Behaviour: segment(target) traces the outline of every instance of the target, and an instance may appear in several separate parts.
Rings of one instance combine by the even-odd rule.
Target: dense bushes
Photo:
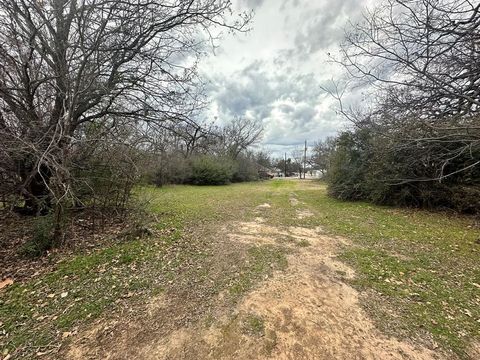
[[[153,165],[157,168],[152,176],[151,182],[158,186],[162,186],[168,184],[183,184],[188,182],[191,177],[191,161],[180,154],[162,154],[157,160],[157,162]],[[147,176],[147,182],[150,182],[150,176]]]
[[[191,163],[191,176],[188,182],[197,185],[221,185],[229,183],[232,179],[234,172],[234,165],[227,159],[216,158],[209,156],[201,156],[193,159]]]
[[[139,175],[136,166],[143,156],[140,152],[123,145],[109,144],[101,144],[87,155],[83,157],[83,153],[79,153],[72,165],[72,187],[76,196],[75,201],[76,207],[110,210],[114,209],[118,211],[124,210],[128,205],[133,186],[137,183]]]
[[[240,154],[235,160],[227,156],[205,155],[197,155],[187,158],[177,155],[164,155],[160,160],[154,173],[152,182],[158,186],[169,184],[219,185],[238,182],[254,181],[259,179],[258,170],[258,166],[254,157],[246,154]]]
[[[415,142],[395,139],[384,127],[381,132],[369,126],[343,133],[337,138],[335,147],[331,155],[328,176],[330,194],[337,198],[347,200],[365,200],[380,204],[421,207],[426,208],[448,208],[467,213],[480,213],[480,168],[470,165],[480,158],[479,147],[469,147],[469,151],[465,151],[447,159],[443,156],[446,152],[445,148],[449,146],[453,149],[461,147],[461,143],[423,142]]]
[[[359,141],[359,134],[346,132],[338,137],[335,150],[331,156],[327,179],[328,179],[330,184],[329,189],[330,194],[340,199],[347,200],[356,200],[365,198],[367,195],[367,189],[365,188],[366,174],[368,170],[367,165],[368,151],[369,143],[367,138],[366,141]]]
[[[54,222],[51,216],[47,215],[36,218],[34,224],[32,231],[32,235],[29,241],[28,241],[20,248],[19,252],[24,256],[34,258],[43,255],[53,247],[54,243],[53,235],[54,227]]]
[[[450,208],[465,212],[480,213],[480,94],[478,87],[480,76],[478,69],[480,31],[478,25],[480,19],[479,6],[468,1],[458,0],[447,1],[425,0],[421,1],[383,1],[367,12],[347,30],[340,46],[340,54],[336,59],[346,70],[345,81],[324,89],[339,102],[339,112],[352,123],[354,129],[339,136],[330,163],[330,194],[341,199],[365,199],[376,203],[439,208]],[[361,90],[365,106],[348,104],[348,97],[341,98],[350,89],[356,91]]]
[[[231,182],[242,182],[255,181],[259,179],[259,165],[255,159],[252,154],[240,154],[237,158],[233,163],[234,166],[233,169],[234,170],[232,175]]]

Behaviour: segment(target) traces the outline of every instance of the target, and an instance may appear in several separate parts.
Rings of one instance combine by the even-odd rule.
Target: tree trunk
[[[52,207],[51,196],[50,191],[48,187],[48,183],[51,177],[51,170],[45,165],[41,165],[39,169],[35,169],[30,165],[27,164],[29,160],[24,160],[19,165],[19,174],[22,179],[24,185],[20,191],[24,199],[24,206],[16,209],[19,213],[26,215],[33,215],[35,216],[48,214]]]
[[[55,247],[59,247],[62,245],[64,236],[64,209],[62,204],[58,202],[55,206],[54,215],[54,226],[53,239],[52,246]]]

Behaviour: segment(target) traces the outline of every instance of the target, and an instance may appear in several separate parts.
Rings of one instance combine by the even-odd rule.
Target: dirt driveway
[[[211,301],[199,299],[201,294],[192,299],[187,296],[177,297],[173,294],[163,294],[152,300],[141,317],[124,319],[120,317],[106,321],[99,322],[79,334],[66,352],[67,358],[74,359],[327,359],[442,359],[442,354],[418,345],[385,336],[376,328],[359,304],[359,293],[345,282],[355,276],[354,271],[337,259],[337,253],[342,246],[349,246],[348,241],[342,238],[328,236],[321,228],[274,225],[268,221],[273,205],[267,202],[252,209],[253,215],[252,219],[224,224],[215,234],[219,251],[218,258],[233,256],[242,249],[249,248],[281,246],[286,251],[288,264],[285,269],[277,269],[262,279],[250,290],[235,301],[230,301],[226,290],[220,291]],[[300,220],[316,215],[291,193],[288,204]],[[194,318],[188,318],[196,303],[200,309],[204,303],[208,305]]]

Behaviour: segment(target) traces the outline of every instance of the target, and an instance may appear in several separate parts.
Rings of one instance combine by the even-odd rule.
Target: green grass
[[[238,276],[230,280],[229,287],[230,294],[236,297],[238,297],[244,294],[253,287],[254,283],[266,275],[270,275],[273,270],[285,270],[288,265],[284,249],[276,246],[267,245],[252,247],[248,250],[248,262],[241,268]]]
[[[210,275],[205,267],[192,265],[202,264],[212,257],[213,251],[198,234],[207,234],[204,229],[229,220],[252,216],[251,209],[266,200],[262,195],[262,183],[212,187],[175,186],[161,188],[147,187],[136,190],[137,199],[158,219],[152,225],[157,229],[157,235],[141,239],[119,240],[106,247],[87,253],[81,253],[62,260],[53,271],[26,282],[16,284],[0,292],[0,335],[0,354],[11,354],[15,358],[34,358],[36,353],[50,350],[61,343],[62,334],[71,332],[108,313],[114,313],[127,304],[146,301],[151,297],[169,288],[182,276],[189,276],[207,283]],[[263,271],[270,271],[265,262],[275,262],[278,255],[273,249],[270,257],[270,249],[255,249],[249,252],[250,264],[242,268],[241,277],[237,284],[238,294],[250,288],[261,276]],[[215,285],[224,284],[224,279],[218,279]]]
[[[133,293],[151,296],[161,290],[161,284],[157,284],[154,276],[145,276],[145,268],[149,268],[148,274],[164,274],[175,271],[175,265],[167,269],[158,255],[162,248],[162,243],[153,243],[139,240],[115,245],[87,255],[79,255],[60,263],[55,271],[27,282],[13,285],[0,297],[0,317],[3,323],[2,328],[8,335],[6,343],[2,341],[3,351],[17,352],[22,358],[32,356],[31,350],[41,350],[55,343],[56,336],[60,333],[66,332],[83,323],[86,319],[91,320],[95,319],[107,309],[113,309],[122,305],[118,301]]]
[[[378,206],[363,202],[344,202],[327,197],[325,184],[284,180],[274,180],[253,187],[257,193],[257,203],[268,202],[273,206],[267,210],[267,223],[278,226],[298,226],[313,227],[320,226],[333,235],[343,236],[351,240],[353,245],[342,250],[341,258],[356,270],[357,275],[351,284],[359,289],[373,291],[375,295],[366,298],[364,306],[384,332],[396,336],[417,338],[432,337],[439,345],[463,358],[467,357],[467,347],[472,340],[479,341],[480,327],[480,267],[478,263],[480,256],[480,231],[474,227],[474,218],[446,213]],[[296,219],[295,208],[290,205],[292,195],[302,202],[298,207],[307,207],[316,215],[302,220]],[[248,275],[233,286],[231,291],[243,293],[249,289]],[[309,246],[306,242],[297,246]]]
[[[166,186],[161,188],[147,187],[138,190],[141,201],[148,202],[150,209],[154,212],[159,215],[159,226],[163,228],[174,227],[180,224],[233,219],[238,216],[245,215],[250,208],[265,202],[266,197],[264,190],[265,183],[250,183],[246,184],[237,184],[225,186]]]
[[[466,359],[467,346],[473,339],[480,340],[480,271],[478,261],[480,257],[480,231],[474,227],[472,218],[432,212],[376,206],[360,202],[355,203],[338,201],[327,196],[325,186],[310,182],[275,180],[266,182],[213,187],[171,186],[162,188],[144,187],[136,190],[137,198],[154,217],[155,234],[149,237],[116,242],[89,253],[81,253],[63,259],[52,271],[0,291],[0,353],[10,353],[16,358],[34,358],[36,352],[46,351],[62,342],[62,335],[88,325],[94,320],[120,311],[123,306],[137,307],[159,292],[175,291],[175,285],[193,291],[192,284],[213,297],[225,291],[235,302],[252,289],[258,281],[270,276],[274,269],[287,269],[286,252],[282,246],[250,246],[243,255],[235,248],[230,250],[232,256],[216,257],[215,229],[231,221],[248,221],[260,215],[252,211],[260,204],[269,203],[271,208],[261,210],[267,224],[284,227],[290,226],[321,227],[331,234],[349,238],[353,244],[342,249],[341,258],[353,267],[357,274],[351,284],[370,296],[362,296],[365,308],[381,329],[388,334],[414,338],[432,337],[441,346]],[[307,208],[315,215],[301,220],[296,218],[296,209],[290,203],[291,196],[300,200],[299,208]],[[251,329],[260,329],[262,321],[252,320]],[[309,246],[307,241],[300,241],[297,246]],[[214,267],[221,262],[220,271]]]
[[[436,342],[461,357],[467,358],[467,348],[472,339],[479,340],[480,328],[480,268],[480,246],[477,241],[480,237],[480,232],[474,225],[474,218],[442,213],[377,206],[361,202],[344,202],[327,197],[325,185],[314,189],[307,186],[296,192],[300,201],[304,202],[316,213],[315,217],[302,220],[304,226],[321,226],[332,234],[343,236],[353,241],[353,246],[345,248],[340,256],[357,270],[357,277],[351,283],[362,290],[373,290],[375,295],[367,298],[365,306],[382,330],[392,335],[416,337],[426,333],[431,335]]]
[[[248,334],[251,334],[255,336],[260,337],[265,335],[265,325],[264,321],[260,316],[253,314],[248,314],[243,320],[243,331]]]

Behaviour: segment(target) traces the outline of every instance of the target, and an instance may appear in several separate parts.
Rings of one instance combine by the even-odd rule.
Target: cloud
[[[281,5],[280,7],[280,11],[285,11],[285,9],[289,6],[291,6],[296,7],[300,5],[300,0],[284,0]]]
[[[244,5],[248,6],[247,7],[255,9],[256,8],[260,7],[265,1],[266,0],[243,0]]]
[[[342,69],[328,61],[327,52],[334,52],[336,45],[341,41],[348,18],[357,19],[366,3],[376,0],[345,0],[341,1],[321,0],[237,0],[236,6],[256,10],[251,32],[226,38],[222,41],[220,49],[202,65],[201,71],[210,82],[208,90],[212,103],[207,118],[217,118],[220,122],[235,116],[245,116],[262,122],[266,130],[262,145],[277,152],[290,151],[295,146],[300,146],[306,139],[312,142],[332,135],[345,127],[345,120],[336,113],[337,104],[321,90],[321,86],[331,79],[338,79],[342,77]],[[360,96],[352,96],[345,101],[346,106],[359,100]]]
[[[313,74],[299,74],[293,71],[288,72],[278,66],[259,61],[255,61],[240,71],[233,73],[229,78],[219,77],[211,80],[211,97],[215,103],[216,115],[220,120],[229,119],[235,116],[246,116],[263,123],[265,129],[264,146],[268,147],[280,145],[290,147],[301,144],[307,139],[313,141],[334,134],[342,120],[329,108],[330,101],[326,100],[318,82]]]
[[[303,56],[311,54],[323,49],[325,50],[340,43],[344,35],[344,29],[348,20],[353,21],[360,16],[363,5],[361,1],[353,0],[346,0],[342,1],[333,1],[323,2],[322,6],[309,14],[306,18],[305,25],[298,30],[295,37],[295,46],[297,51]]]

